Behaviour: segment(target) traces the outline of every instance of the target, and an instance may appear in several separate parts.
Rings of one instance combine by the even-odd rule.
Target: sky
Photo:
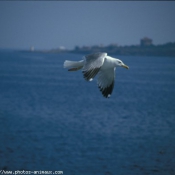
[[[75,46],[83,46],[102,45],[106,46],[110,44],[117,44],[122,46],[127,45],[136,45],[140,44],[140,39],[144,37],[148,37],[152,39],[154,44],[163,44],[169,42],[175,42],[175,2],[171,1],[81,1],[35,1],[0,1],[0,48],[23,49],[28,49],[33,46],[37,49],[54,49],[63,46],[67,49],[74,49]]]

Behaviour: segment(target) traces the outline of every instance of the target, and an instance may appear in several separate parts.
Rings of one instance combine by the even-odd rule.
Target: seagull
[[[120,66],[125,68],[128,69],[130,68],[126,65],[120,60],[119,59],[108,56],[107,53],[93,53],[95,54],[90,54],[83,57],[83,60],[77,61],[73,61],[65,60],[63,67],[68,69],[68,71],[76,71],[82,69],[82,72],[84,76],[85,80],[90,81],[94,80],[93,79],[96,75],[98,76],[97,81],[98,86],[104,97],[109,98],[111,95],[114,87],[115,71],[116,67]]]

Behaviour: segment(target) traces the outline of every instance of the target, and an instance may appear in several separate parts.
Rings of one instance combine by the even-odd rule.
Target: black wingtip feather
[[[112,93],[114,85],[114,82],[111,82],[113,83],[109,86],[105,88],[103,88],[99,86],[98,86],[104,97],[109,98]]]
[[[96,69],[92,69],[88,71],[82,71],[83,75],[84,73],[84,78],[88,81],[94,78],[98,72],[99,72],[100,68],[94,68]]]

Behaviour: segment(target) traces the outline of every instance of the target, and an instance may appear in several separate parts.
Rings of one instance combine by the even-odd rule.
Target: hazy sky
[[[73,49],[76,45],[81,46],[87,45],[88,46],[101,44],[108,45],[112,43],[116,43],[120,45],[140,44],[140,39],[146,36],[152,38],[154,44],[162,44],[168,42],[175,42],[175,2],[167,1],[162,2],[162,1],[108,1],[70,1],[66,2],[62,1],[36,1],[31,2],[27,1],[20,2],[20,1],[11,2],[13,1],[0,1],[0,48],[4,48],[27,49],[31,46],[35,46],[36,49],[48,49],[57,48],[60,46],[64,46],[69,49]]]

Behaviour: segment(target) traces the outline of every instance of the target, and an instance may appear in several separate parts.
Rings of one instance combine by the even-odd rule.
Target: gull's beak
[[[127,69],[128,69],[130,68],[126,65],[124,64],[121,66]]]

